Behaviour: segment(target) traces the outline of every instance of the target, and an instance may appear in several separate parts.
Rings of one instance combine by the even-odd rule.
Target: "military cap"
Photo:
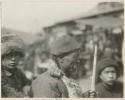
[[[81,46],[80,43],[77,42],[74,38],[67,35],[64,35],[64,36],[57,38],[59,39],[54,40],[50,47],[50,50],[51,54],[55,55],[59,55],[70,52],[81,48],[79,47]]]
[[[1,40],[2,44],[1,49],[1,53],[2,55],[7,54],[13,51],[16,52],[18,52],[24,55],[25,46],[22,40],[15,34],[2,34]]]

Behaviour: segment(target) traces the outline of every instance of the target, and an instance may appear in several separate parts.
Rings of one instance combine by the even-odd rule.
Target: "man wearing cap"
[[[42,74],[36,79],[32,82],[31,91],[31,93],[30,91],[32,97],[43,97],[56,98],[78,97],[83,97],[83,95],[81,89],[79,85],[74,79],[76,79],[78,75],[78,70],[77,65],[79,62],[79,57],[80,49],[81,45],[73,38],[69,36],[65,35],[61,37],[60,37],[56,40],[50,45],[50,52],[52,55],[55,62],[57,66],[56,66],[52,68],[50,67],[48,71]],[[91,95],[89,94],[87,97],[88,97]]]
[[[60,98],[65,97],[69,97],[69,96],[67,88],[62,79],[64,75],[65,76],[71,78],[76,77],[77,75],[77,66],[74,64],[77,62],[78,52],[80,48],[80,44],[77,42],[72,38],[68,36],[64,36],[60,37],[52,43],[50,47],[50,51],[53,56],[54,61],[56,62],[57,66],[54,67],[56,68],[51,68],[46,72],[40,75],[37,79],[32,82],[32,89],[31,87],[32,92],[31,93],[33,97],[47,97],[56,98],[56,97]]]
[[[20,63],[20,61],[22,61],[24,57],[24,45],[21,39],[18,38],[17,35],[13,34],[3,34],[2,39],[1,56],[1,64],[2,76],[2,80],[1,85],[2,83],[1,89],[2,87],[1,93],[2,91],[2,97],[24,97],[27,95],[23,92],[23,88],[29,83],[29,79],[28,81],[23,73],[18,67]]]
[[[105,98],[119,98],[123,97],[123,85],[122,83],[117,81],[117,77],[118,78],[120,74],[119,73],[119,68],[120,66],[116,63],[117,62],[109,58],[105,58],[100,61],[99,62],[97,65],[97,77],[96,84],[97,82],[96,88],[96,92],[97,90],[98,97]]]

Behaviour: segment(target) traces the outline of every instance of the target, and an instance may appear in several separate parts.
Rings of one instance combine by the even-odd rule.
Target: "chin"
[[[115,81],[111,82],[106,83],[111,86],[114,85],[115,82],[113,82]]]
[[[8,65],[7,69],[13,70],[17,68],[14,66],[9,66]]]
[[[17,67],[13,66],[9,66],[8,69],[15,69]]]

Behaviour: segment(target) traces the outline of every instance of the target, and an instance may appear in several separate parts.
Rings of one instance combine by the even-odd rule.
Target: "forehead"
[[[116,68],[113,66],[109,66],[105,68],[104,67],[103,72],[106,71],[116,71]]]

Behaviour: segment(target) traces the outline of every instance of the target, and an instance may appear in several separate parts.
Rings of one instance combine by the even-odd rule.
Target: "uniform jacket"
[[[48,71],[46,72],[45,72],[39,76],[32,82],[31,89],[30,93],[29,93],[31,97],[40,97],[51,98],[55,98],[68,97],[68,93],[67,89],[65,85],[61,79],[56,77],[52,77]]]

